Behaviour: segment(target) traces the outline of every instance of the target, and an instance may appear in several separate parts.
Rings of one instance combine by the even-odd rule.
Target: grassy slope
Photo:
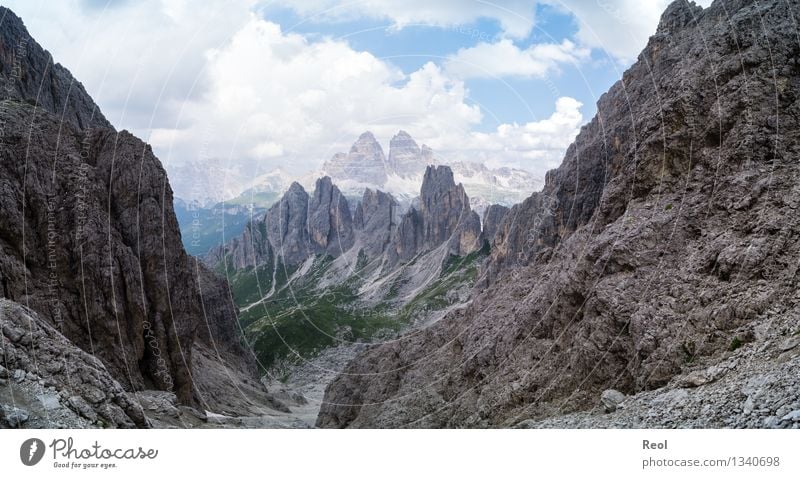
[[[440,310],[452,304],[453,300],[446,295],[454,288],[472,284],[477,276],[479,265],[486,256],[486,249],[462,258],[452,256],[443,266],[442,275],[421,293],[407,304],[400,306],[390,297],[376,305],[368,305],[358,299],[358,291],[364,274],[358,274],[369,266],[365,258],[360,255],[355,274],[342,283],[328,288],[319,288],[320,280],[332,265],[332,257],[317,257],[310,270],[302,277],[287,284],[294,270],[285,270],[279,263],[276,278],[276,292],[272,296],[242,312],[240,321],[263,369],[271,369],[313,357],[324,349],[344,342],[363,341],[389,336],[411,324],[423,311]],[[243,307],[255,302],[268,293],[272,286],[272,263],[256,269],[242,271],[229,279],[238,304]]]

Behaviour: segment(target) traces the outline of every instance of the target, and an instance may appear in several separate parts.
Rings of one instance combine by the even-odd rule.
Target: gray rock
[[[433,160],[430,148],[424,146],[424,150],[420,148],[410,135],[401,129],[390,141],[388,159],[388,169],[398,175],[405,178],[415,177],[421,174],[425,171],[427,165],[431,164]]]
[[[694,371],[687,375],[682,381],[683,386],[692,387],[697,387],[705,384],[711,381],[708,375],[704,369],[699,371]]]
[[[93,422],[97,420],[97,413],[82,397],[78,396],[72,396],[67,399],[67,404],[70,408],[83,417]]]
[[[755,405],[754,401],[752,397],[748,397],[742,406],[742,410],[745,414],[749,414],[753,412]]]
[[[616,390],[609,389],[602,392],[600,399],[602,405],[606,413],[610,413],[616,411],[619,406],[623,403],[626,398],[624,394]]]
[[[774,429],[772,428],[777,428],[779,425],[780,420],[778,417],[774,416],[770,416],[763,419],[763,428]]]
[[[357,205],[353,221],[361,239],[362,247],[367,256],[371,258],[377,257],[383,254],[396,228],[395,218],[399,205],[392,195],[379,191],[367,188],[364,192],[361,202]]]
[[[60,397],[56,394],[42,394],[37,396],[38,399],[42,406],[46,410],[57,410],[61,408]]]
[[[106,395],[103,391],[92,385],[85,385],[82,390],[82,395],[89,403],[94,404],[100,403],[106,399]]]
[[[10,376],[8,369],[7,369],[1,365],[0,366],[0,379],[8,379]]]
[[[323,169],[327,174],[336,179],[348,179],[367,184],[384,184],[387,178],[386,158],[380,145],[371,132],[365,132],[355,141],[348,154],[338,153],[330,160],[324,163]]]
[[[455,185],[452,170],[446,166],[427,166],[421,189],[419,206],[412,208],[403,217],[387,251],[387,261],[392,265],[410,260],[420,253],[431,250],[448,241],[451,253],[458,255],[464,255],[480,248],[480,218],[470,209],[469,200],[461,184]]]
[[[56,114],[65,121],[78,128],[112,128],[81,83],[74,78],[68,70],[59,63],[55,63],[50,53],[45,50],[30,36],[21,19],[10,10],[0,6],[0,16],[3,20],[0,29],[0,61],[5,67],[0,70],[0,81],[3,85],[4,98],[35,102],[42,109]]]
[[[781,416],[781,421],[787,421],[800,422],[800,410],[795,410],[791,412],[790,412],[782,417]]]
[[[800,338],[796,337],[791,337],[780,344],[779,349],[784,352],[791,350],[800,345]]]
[[[508,212],[510,208],[497,204],[491,204],[484,212],[482,223],[482,238],[491,245],[494,239],[502,221]]]
[[[315,190],[308,207],[308,232],[313,251],[317,254],[327,254],[333,257],[337,257],[351,248],[354,242],[353,222],[348,201],[331,181],[330,177],[326,176],[317,180]]]
[[[157,391],[144,391],[142,392],[137,392],[136,396],[146,411],[161,415],[166,415],[172,417],[177,417],[180,412],[177,406],[177,398],[174,393]]]
[[[9,428],[19,428],[23,424],[27,422],[29,418],[29,414],[27,410],[17,407],[3,405],[0,411],[1,417]]]
[[[265,218],[265,228],[267,237],[274,252],[276,264],[280,263],[289,266],[298,265],[312,254],[307,225],[309,196],[299,183],[294,182],[279,202],[271,207],[268,211]]]

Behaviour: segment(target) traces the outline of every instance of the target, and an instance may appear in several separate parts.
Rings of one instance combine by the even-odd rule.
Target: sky
[[[434,149],[443,161],[467,160],[526,169],[538,175],[557,166],[581,126],[594,116],[596,101],[636,59],[669,2],[665,0],[277,0],[202,1],[174,0],[0,0],[22,18],[33,37],[80,80],[114,126],[131,131],[151,144],[166,167],[192,161],[258,164],[261,171],[279,167],[297,175],[315,170],[334,153],[346,150],[362,131],[372,131],[384,146],[400,128]]]

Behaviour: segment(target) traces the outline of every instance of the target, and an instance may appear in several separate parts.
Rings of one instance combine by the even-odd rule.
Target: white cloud
[[[564,151],[573,141],[583,123],[583,117],[580,111],[582,104],[571,97],[561,97],[556,100],[555,111],[547,118],[522,124],[501,124],[492,133],[471,132],[463,137],[458,144],[434,139],[431,143],[444,157],[456,160],[481,161],[493,166],[511,166],[523,168],[543,176],[547,170],[557,167],[562,162]]]
[[[491,19],[498,22],[505,35],[514,38],[524,38],[529,35],[534,25],[536,2],[531,0],[496,0],[492,1],[472,0],[406,0],[402,2],[395,0],[362,0],[341,2],[336,0],[277,0],[269,4],[283,6],[291,9],[313,21],[348,20],[360,18],[386,19],[392,22],[398,29],[413,24],[420,24],[447,27],[469,24],[481,18]]]
[[[408,75],[370,54],[354,50],[345,42],[328,39],[312,42],[302,35],[282,32],[280,26],[253,15],[226,45],[209,51],[206,72],[207,91],[200,97],[185,102],[178,126],[172,132],[162,132],[151,138],[155,145],[185,157],[195,157],[200,137],[207,156],[258,160],[299,169],[317,166],[335,152],[347,148],[357,135],[368,129],[380,137],[388,137],[400,129],[413,127],[432,137],[454,133],[465,134],[481,121],[480,108],[466,103],[466,91],[462,81],[448,78],[439,67],[431,63]]]
[[[661,15],[672,0],[599,0],[595,1],[575,0],[543,0],[573,15],[577,21],[578,31],[575,38],[581,45],[604,51],[624,65],[632,63],[645,45],[649,37],[655,33]],[[713,0],[700,0],[695,2],[706,8]]]
[[[124,126],[142,135],[151,127],[157,128],[173,126],[177,112],[184,101],[203,92],[204,87],[202,71],[206,63],[203,52],[225,42],[233,32],[248,19],[248,12],[253,1],[243,0],[233,3],[222,0],[191,2],[184,0],[145,0],[130,2],[72,0],[55,2],[42,0],[12,0],[3,2],[23,19],[32,36],[81,81],[112,123]]]
[[[65,2],[10,2],[9,6],[22,16],[34,37],[81,80],[113,124],[130,130],[150,142],[165,165],[207,158],[240,164],[247,159],[259,160],[265,169],[279,166],[297,173],[316,168],[336,151],[346,150],[361,131],[372,130],[384,145],[399,128],[409,130],[420,143],[428,143],[441,153],[498,165],[511,164],[539,171],[558,164],[563,149],[582,120],[577,102],[559,99],[554,116],[534,123],[502,125],[493,133],[475,133],[482,120],[481,108],[470,102],[464,80],[456,74],[454,58],[444,68],[430,62],[408,75],[368,52],[354,50],[347,42],[333,39],[310,40],[303,35],[282,31],[281,27],[252,14],[250,1],[230,2],[215,0],[198,4],[184,1],[152,0],[106,4],[76,0]],[[500,75],[536,76],[584,54],[572,42],[519,49],[510,40],[501,39],[486,47],[490,56],[500,50],[516,65],[488,64]],[[456,12],[448,21],[443,12],[458,9],[446,2],[431,8],[443,10],[431,16],[443,24],[476,15]],[[478,49],[462,50],[456,57],[474,56],[474,63],[481,59]]]
[[[587,49],[579,47],[569,40],[564,40],[560,43],[546,43],[534,44],[524,50],[519,48],[511,41],[507,39],[503,39],[495,43],[480,43],[473,47],[461,49],[447,60],[445,67],[447,72],[461,78],[514,76],[528,78],[541,78],[559,69],[559,64],[570,63],[575,64],[588,58],[591,52]]]

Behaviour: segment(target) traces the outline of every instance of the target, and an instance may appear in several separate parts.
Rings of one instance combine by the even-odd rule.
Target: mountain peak
[[[391,139],[388,160],[389,170],[402,177],[408,177],[417,176],[427,164],[426,158],[421,149],[411,136],[405,130],[401,130]]]
[[[456,186],[452,169],[448,166],[427,165],[423,179],[422,192],[424,194],[426,190],[430,190],[432,188],[439,190],[445,190],[455,188]]]
[[[673,33],[690,25],[697,22],[699,14],[703,13],[703,8],[692,1],[682,0],[674,0],[667,8],[661,16],[657,29],[657,33],[662,33],[666,34]]]
[[[80,129],[99,127],[113,129],[82,85],[67,69],[53,60],[52,56],[31,37],[22,20],[8,8],[0,7],[0,61],[3,65],[14,66],[0,69],[0,82],[3,83],[7,98],[30,102],[70,123]]]
[[[307,194],[305,190],[302,185],[298,182],[297,181],[293,181],[288,189],[286,194],[289,195],[287,194],[295,195],[299,193]]]
[[[374,135],[371,131],[366,131],[359,135],[359,136],[354,145],[357,144],[362,143],[360,144],[367,143],[373,143],[378,144],[378,142]]]

